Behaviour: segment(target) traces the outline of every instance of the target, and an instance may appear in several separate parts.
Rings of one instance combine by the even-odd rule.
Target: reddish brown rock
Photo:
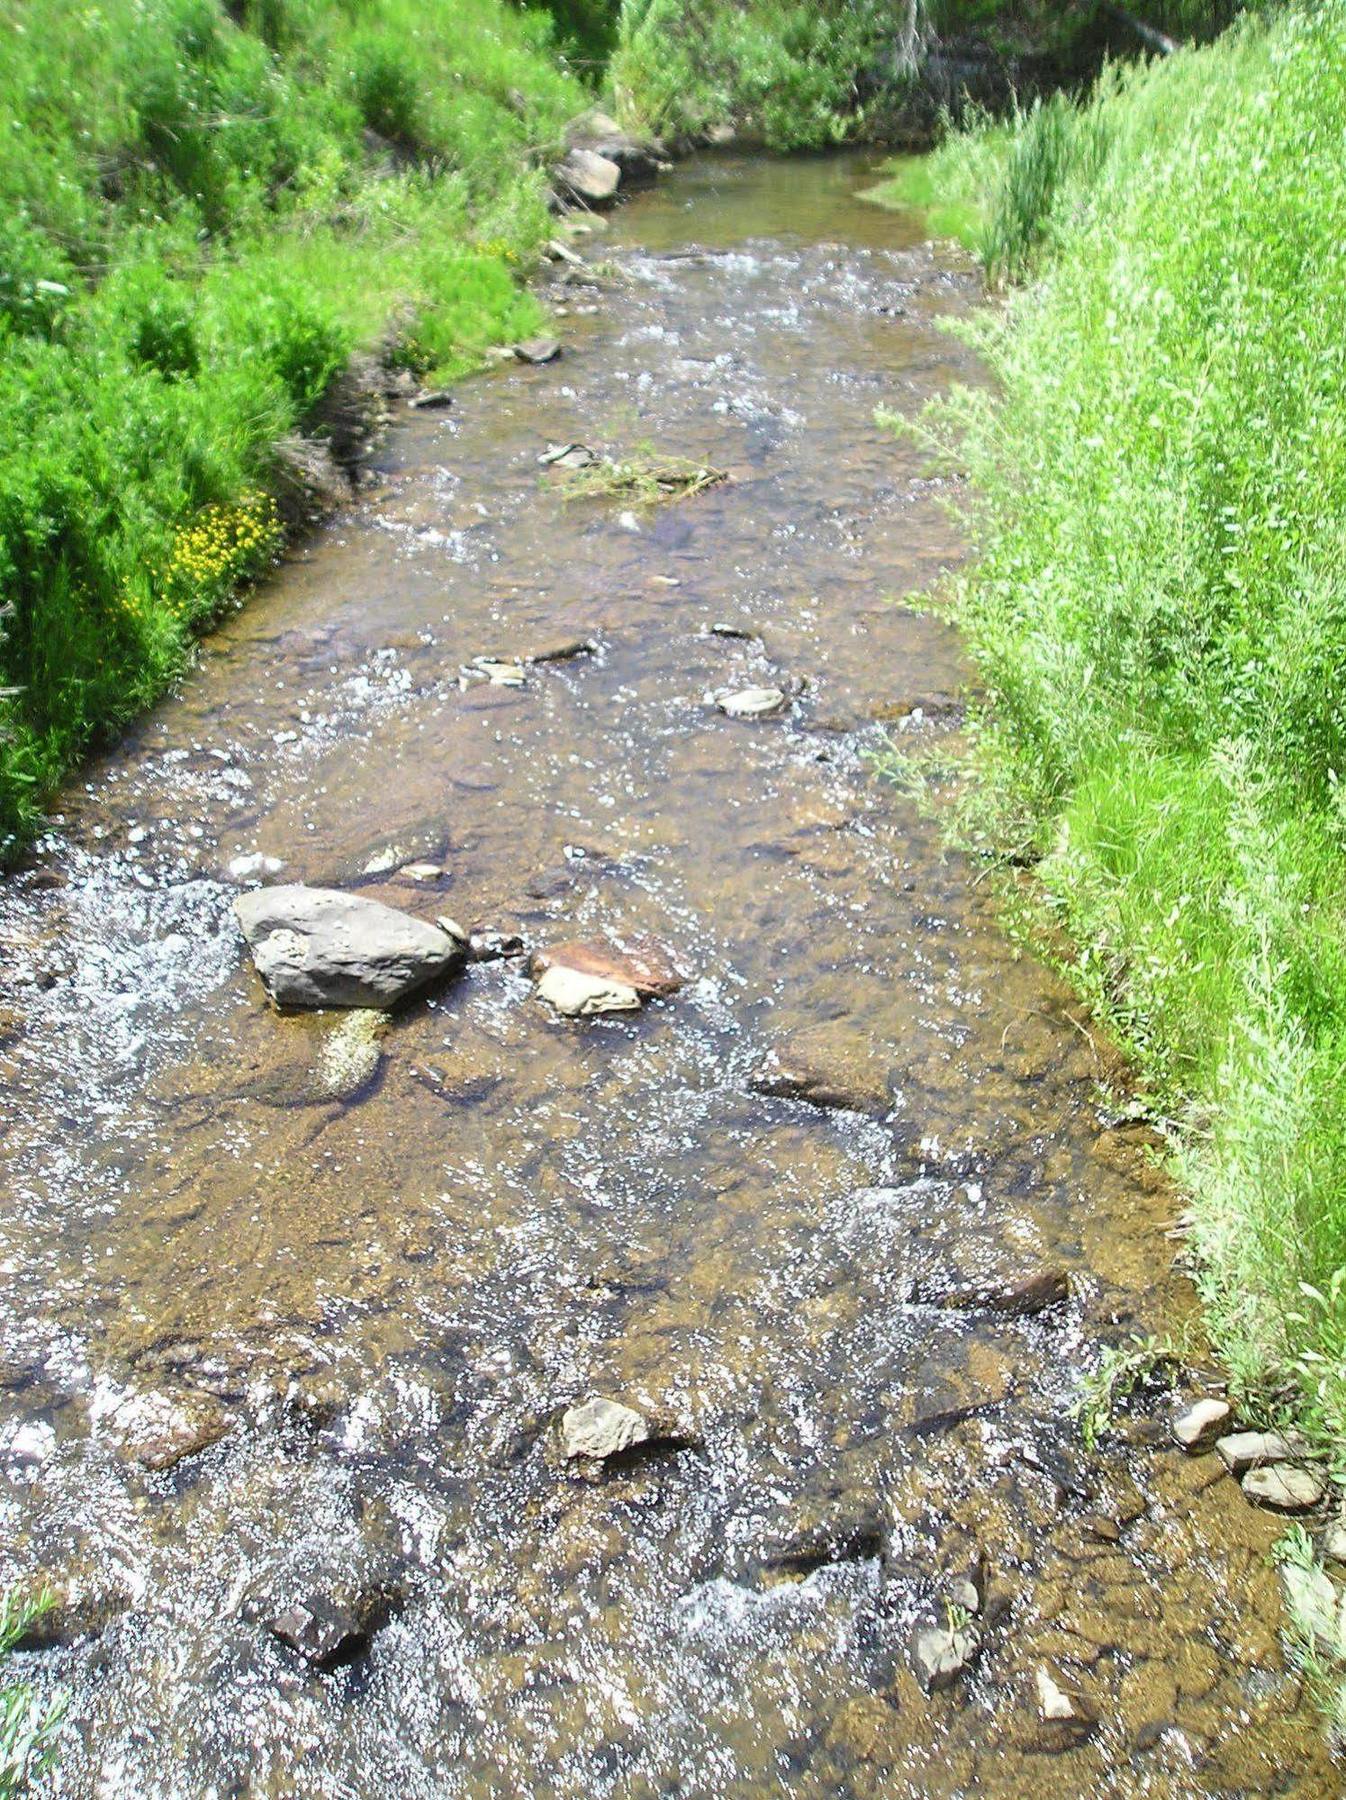
[[[534,953],[530,966],[530,973],[538,980],[551,968],[562,968],[631,988],[643,999],[671,997],[684,985],[685,978],[678,972],[666,950],[656,940],[643,936],[629,939],[624,947],[598,939],[566,942]]]

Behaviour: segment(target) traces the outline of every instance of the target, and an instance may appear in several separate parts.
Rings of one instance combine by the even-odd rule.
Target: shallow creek
[[[941,481],[871,420],[878,403],[909,412],[976,365],[938,323],[975,303],[973,277],[855,198],[862,162],[692,161],[584,249],[619,265],[604,287],[561,286],[563,361],[497,370],[391,432],[359,504],[309,542],[210,642],[185,689],[69,791],[53,836],[2,895],[7,1194],[0,1220],[0,1576],[49,1571],[79,1599],[53,1645],[19,1658],[27,1677],[72,1696],[56,1792],[80,1797],[637,1797],[1332,1794],[1337,1786],[1278,1648],[1272,1520],[1143,1415],[1087,1457],[1069,1407],[1102,1345],[1180,1324],[1187,1305],[1150,1138],[1106,1110],[1107,1053],[1058,982],[1005,938],[985,883],[868,761],[889,734],[952,731],[966,671],[950,628],[904,604],[961,554]],[[566,1022],[540,1003],[519,959],[483,962],[394,1019],[352,1093],[330,1016],[282,1018],[268,1010],[231,915],[240,856],[283,863],[283,879],[339,885],[527,940],[648,933],[670,948],[688,985],[632,1016]],[[732,480],[687,502],[624,516],[625,501],[567,501],[539,453],[571,439],[620,453],[644,444],[730,468]],[[582,1480],[559,1455],[557,1411],[593,1393],[631,1402],[684,1440]],[[990,1570],[981,1659],[956,1687],[927,1697],[912,1672],[912,1643],[979,1552]],[[367,1654],[316,1673],[264,1629],[270,1616],[312,1593],[384,1605]],[[933,1300],[1050,1265],[1070,1272],[1070,1300],[1028,1319]],[[883,1098],[864,1112],[757,1093],[750,1077],[774,1050]],[[1043,1728],[1033,1680],[1044,1662],[1089,1699],[1100,1727],[1080,1743]],[[762,681],[790,689],[787,712],[755,723],[723,717],[707,696]],[[459,680],[474,656],[541,657],[581,639],[591,652],[530,663],[521,688]],[[159,1440],[220,1439],[156,1471]]]

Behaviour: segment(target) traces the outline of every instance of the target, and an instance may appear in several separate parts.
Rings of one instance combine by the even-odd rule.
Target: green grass
[[[965,152],[1000,174],[984,205],[983,254],[1001,270],[1032,277],[974,326],[995,387],[954,397],[935,427],[971,478],[980,557],[956,603],[988,692],[979,732],[979,834],[989,843],[1036,846],[1041,899],[1076,950],[1072,973],[1085,994],[1116,1022],[1162,1106],[1188,1123],[1181,1157],[1212,1325],[1236,1377],[1250,1393],[1296,1395],[1311,1424],[1339,1450],[1346,1440],[1346,563],[1346,183],[1346,2],[1330,0],[1239,27],[1213,45],[1115,76],[1073,116],[1046,106]]]
[[[25,1682],[12,1682],[0,1689],[0,1800],[13,1800],[30,1790],[30,1784],[53,1766],[57,1733],[65,1711],[65,1700],[60,1697],[44,1706]],[[0,1664],[16,1646],[31,1626],[45,1615],[55,1602],[46,1589],[29,1597],[12,1590],[0,1598]]]
[[[486,345],[537,329],[542,316],[518,279],[547,227],[541,166],[587,94],[555,56],[550,18],[491,0],[250,0],[227,11],[217,0],[32,0],[0,21],[0,688],[0,854],[34,830],[55,783],[87,747],[135,714],[184,666],[193,638],[275,550],[274,445],[311,424],[327,384],[357,348],[373,347],[439,381],[476,366]]]

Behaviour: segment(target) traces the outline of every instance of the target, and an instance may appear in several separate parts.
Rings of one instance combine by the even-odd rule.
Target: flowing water
[[[566,358],[496,371],[392,432],[359,504],[308,543],[208,644],[191,682],[66,794],[56,830],[3,896],[8,1192],[0,1221],[3,1576],[50,1572],[71,1598],[23,1672],[72,1698],[56,1791],[82,1796],[585,1797],[1330,1794],[1336,1785],[1279,1651],[1271,1520],[1143,1413],[1089,1458],[1069,1407],[1103,1344],[1180,1324],[1187,1304],[1149,1133],[1107,1111],[1108,1054],[1057,981],[1006,939],[985,885],[869,761],[886,739],[951,731],[966,670],[949,627],[905,604],[960,556],[943,481],[872,422],[876,404],[909,412],[976,365],[939,324],[975,303],[976,281],[898,219],[855,201],[862,163],[692,161],[594,241],[617,273],[559,289]],[[409,910],[549,941],[645,933],[669,948],[688,983],[635,1015],[566,1022],[542,1005],[518,957],[478,963],[373,1036],[268,1010],[232,919],[239,858],[263,855],[293,880],[355,886]],[[643,443],[729,468],[732,480],[685,502],[627,514],[623,499],[569,500],[538,454],[570,439],[623,453]],[[981,1660],[955,1688],[926,1697],[912,1672],[912,1642],[978,1554],[990,1568]],[[592,1393],[628,1402],[665,1424],[673,1440],[585,1479],[559,1453],[558,1412]],[[271,1616],[312,1593],[377,1613],[368,1653],[320,1673],[267,1632]],[[1070,1300],[1036,1318],[938,1301],[1053,1265],[1069,1271]],[[751,1076],[773,1053],[859,1091],[850,1110],[759,1093]],[[1101,1723],[1083,1743],[1041,1725],[1033,1679],[1044,1662],[1087,1696]],[[763,681],[791,694],[780,717],[733,721],[708,696]],[[538,657],[582,639],[591,652],[529,663],[523,687],[461,679],[474,656]]]

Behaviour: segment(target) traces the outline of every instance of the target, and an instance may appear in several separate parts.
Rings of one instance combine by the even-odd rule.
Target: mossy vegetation
[[[476,366],[486,345],[536,330],[540,314],[518,276],[547,227],[540,164],[588,96],[556,55],[551,18],[492,0],[247,0],[227,8],[216,0],[35,0],[0,20],[0,598],[0,848],[12,849],[35,825],[55,782],[87,745],[140,710],[182,666],[193,636],[276,549],[273,449],[289,432],[314,427],[325,390],[355,349],[372,346],[438,381]]]
[[[946,405],[935,428],[969,475],[980,555],[956,602],[988,691],[979,737],[981,813],[969,825],[988,844],[1038,854],[1037,893],[1074,946],[1073,978],[1123,1032],[1161,1109],[1185,1122],[1179,1165],[1192,1191],[1192,1233],[1215,1331],[1238,1381],[1272,1401],[1293,1398],[1327,1443],[1346,1440],[1346,557],[1346,269],[1339,252],[1346,226],[1346,2],[1327,0],[1239,25],[1214,44],[1115,75],[1082,106],[1055,103],[948,145],[936,167],[984,187],[982,251],[995,271],[1027,278],[974,327],[996,384]]]

